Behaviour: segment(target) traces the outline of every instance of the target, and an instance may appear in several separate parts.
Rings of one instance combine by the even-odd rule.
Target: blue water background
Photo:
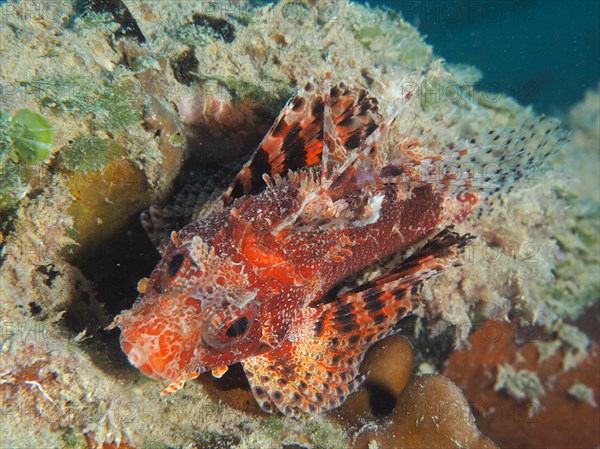
[[[453,63],[465,63],[475,66],[483,72],[484,77],[477,87],[488,90],[506,93],[525,104],[531,104],[537,111],[559,115],[581,99],[587,89],[596,87],[600,78],[600,1],[589,0],[409,0],[377,0],[368,2],[372,6],[387,7],[401,12],[404,18],[416,25],[421,33],[427,36],[427,42],[433,45],[435,54]]]

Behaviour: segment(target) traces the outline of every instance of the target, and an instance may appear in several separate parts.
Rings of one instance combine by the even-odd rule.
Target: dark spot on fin
[[[265,150],[261,147],[259,147],[252,160],[252,162],[249,166],[251,175],[251,185],[262,185],[264,182],[263,178],[263,174],[268,174],[272,172],[271,167],[269,160],[269,156]]]

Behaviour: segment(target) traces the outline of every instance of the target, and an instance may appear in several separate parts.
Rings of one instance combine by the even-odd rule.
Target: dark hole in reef
[[[45,275],[46,278],[43,283],[49,287],[52,287],[52,284],[54,280],[60,273],[59,271],[55,269],[54,265],[50,264],[51,265],[46,265],[38,267],[37,271]]]
[[[204,432],[202,433],[198,433],[193,437],[195,449],[202,449],[206,448],[215,449],[228,449],[235,445],[238,445],[241,441],[239,437],[229,434],[221,434],[214,432]]]
[[[399,334],[403,335],[409,339],[413,346],[415,359],[414,366],[418,366],[424,362],[433,365],[438,372],[442,372],[445,364],[448,358],[454,349],[454,344],[459,331],[455,326],[449,326],[445,331],[433,337],[431,332],[417,332],[417,316],[409,316],[399,321],[396,327]]]
[[[67,309],[64,321],[67,330],[75,335],[84,330],[92,339],[85,340],[83,346],[96,365],[107,372],[112,373],[129,367],[127,360],[119,345],[119,330],[105,330],[112,318],[123,310],[131,308],[138,295],[137,283],[141,278],[149,275],[161,257],[146,235],[140,223],[139,211],[132,214],[123,227],[105,239],[96,241],[66,257],[69,263],[77,267],[92,285],[92,291],[87,291],[85,286],[76,283],[72,296],[72,300]]]
[[[219,168],[239,158],[244,158],[244,164],[263,139],[289,97],[295,95],[295,89],[290,85],[282,83],[238,81],[223,79],[197,70],[193,73],[195,85],[202,86],[195,101],[201,102],[204,106],[184,120],[182,134],[185,138],[189,157],[185,164],[185,169]],[[183,110],[179,110],[182,116],[188,114]]]
[[[124,227],[103,241],[97,241],[78,252],[69,258],[70,263],[78,267],[89,281],[93,283],[97,301],[103,305],[106,312],[111,317],[125,309],[130,308],[138,295],[137,288],[137,282],[143,277],[148,276],[160,258],[158,251],[154,248],[144,231],[139,220],[139,213],[135,212],[129,219]],[[77,322],[77,317],[71,317]]]
[[[122,0],[85,0],[76,2],[75,9],[75,16],[83,16],[87,11],[91,11],[102,14],[105,13],[111,14],[114,22],[118,23],[121,26],[113,34],[114,38],[129,37],[136,39],[140,43],[144,43],[146,39],[139,27],[136,20]]]
[[[304,446],[302,446],[294,443],[292,444],[284,444],[282,447],[282,449],[308,449]]]
[[[82,291],[80,297],[83,303],[87,305],[89,305],[91,304],[91,300],[90,295],[88,292]]]
[[[365,387],[369,395],[369,405],[374,416],[379,417],[383,417],[389,415],[396,405],[396,398],[386,389],[378,385],[370,384],[366,384]]]
[[[67,308],[65,316],[62,322],[68,330],[75,334],[79,333],[85,329],[87,334],[95,331],[108,323],[103,323],[101,319],[102,317],[98,315],[98,305],[92,302],[91,297],[89,292],[85,291],[81,281],[76,281],[73,285],[69,292],[71,301]]]
[[[29,301],[29,305],[30,313],[32,317],[35,316],[39,315],[43,310],[44,309],[40,306],[34,301],[30,302]]]
[[[214,378],[210,372],[204,374],[199,378],[202,384],[210,384],[212,390],[227,391],[240,388],[250,389],[249,383],[246,376],[241,363],[236,363],[229,366],[227,372],[220,378]]]
[[[194,24],[212,29],[216,33],[219,38],[228,43],[232,42],[235,38],[235,27],[225,19],[213,17],[199,13],[195,13],[192,18]]]
[[[196,79],[195,75],[198,69],[199,62],[195,55],[193,48],[189,47],[170,61],[170,65],[176,80],[180,83],[189,86],[193,84]]]

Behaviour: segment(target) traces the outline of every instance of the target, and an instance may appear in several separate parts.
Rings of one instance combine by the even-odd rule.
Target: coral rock
[[[377,385],[384,389],[394,398],[398,398],[411,376],[412,372],[414,358],[413,353],[412,346],[408,339],[399,335],[384,340],[378,344],[366,355],[362,369],[365,374],[369,372],[369,376],[366,382],[369,385]]]
[[[600,396],[600,376],[598,368],[598,343],[592,343],[585,357],[573,368],[565,370],[565,361],[573,357],[573,348],[561,341],[544,342],[551,337],[536,327],[524,327],[489,320],[471,336],[472,349],[455,352],[450,359],[444,373],[461,387],[472,404],[481,429],[504,449],[517,448],[599,447],[600,443],[599,434],[600,410],[595,404]],[[534,374],[537,382],[545,387],[545,394],[539,395],[539,388],[531,389],[531,378]],[[579,399],[572,395],[573,391],[588,391],[593,395]],[[558,343],[552,353],[542,353],[540,349],[554,343]],[[512,379],[502,375],[507,369],[516,374]],[[522,380],[525,373],[530,381]],[[562,329],[570,327],[563,324]]]
[[[380,449],[415,448],[443,449],[464,447],[486,449],[496,448],[493,442],[482,435],[477,428],[469,404],[460,389],[452,382],[443,376],[434,375],[414,378],[408,383],[400,395],[396,406],[391,416],[392,421],[386,428],[368,432],[360,437],[355,445],[355,449],[370,448],[374,440]]]
[[[361,366],[360,370],[363,375],[367,375],[366,381],[354,395],[350,396],[344,405],[334,413],[343,423],[357,424],[362,419],[372,420],[379,416],[384,415],[390,412],[402,390],[408,381],[412,373],[414,356],[411,344],[408,339],[399,335],[388,338],[376,344],[367,354]]]

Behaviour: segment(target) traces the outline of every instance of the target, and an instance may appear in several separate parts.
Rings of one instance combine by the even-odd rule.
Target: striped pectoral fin
[[[420,286],[424,280],[451,267],[461,265],[462,261],[460,255],[463,249],[473,237],[467,234],[462,236],[452,231],[452,226],[437,234],[426,244],[390,271],[346,293],[332,301],[316,306],[313,313],[315,334],[323,337],[327,336],[346,339],[354,347],[364,351],[375,342],[394,332],[397,322],[414,311],[418,304]]]
[[[309,82],[295,97],[290,100],[280,113],[269,131],[248,162],[244,165],[222,197],[223,204],[227,204],[244,195],[257,192],[265,187],[264,174],[270,177],[303,167],[310,166],[320,163],[323,149],[323,112],[324,108],[323,97],[318,91],[315,85]]]

